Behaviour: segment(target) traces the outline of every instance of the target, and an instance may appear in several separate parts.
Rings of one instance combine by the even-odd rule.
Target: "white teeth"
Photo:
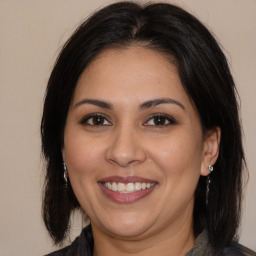
[[[104,184],[108,185],[106,187],[111,190],[112,188],[111,182],[110,184],[109,182]]]
[[[110,188],[114,191],[117,191],[118,189],[118,187],[116,183],[114,181],[112,184],[112,188]]]
[[[129,192],[134,192],[135,190],[135,185],[132,183],[128,183],[126,186],[126,191]]]
[[[135,189],[136,191],[141,190],[142,186],[143,185],[139,182],[136,182],[135,185]]]
[[[118,191],[120,192],[124,192],[126,188],[125,189],[125,184],[123,183],[118,183],[117,188]]]
[[[142,189],[146,189],[147,185],[146,183],[142,183]]]
[[[148,183],[142,182],[144,183],[139,182],[131,183],[127,183],[127,184],[119,182],[120,183],[112,182],[105,182],[107,183],[103,183],[104,187],[109,188],[107,189],[111,190],[115,192],[126,193],[136,192],[134,191],[144,190],[149,188],[153,186],[155,184],[153,183]]]

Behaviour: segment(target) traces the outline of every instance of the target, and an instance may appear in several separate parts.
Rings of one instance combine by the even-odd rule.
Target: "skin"
[[[159,53],[139,46],[132,46],[124,49],[109,49],[102,52],[83,73],[79,81],[68,113],[64,136],[63,157],[67,166],[71,183],[76,196],[82,208],[90,218],[95,242],[94,255],[183,255],[192,248],[195,240],[192,226],[193,218],[194,192],[200,175],[209,175],[208,166],[217,160],[220,135],[219,129],[215,128],[203,135],[198,114],[182,86],[176,67]],[[111,200],[103,193],[98,181],[110,176],[138,176],[152,180],[156,183],[152,192],[145,197],[133,203],[118,203]],[[142,108],[142,104],[150,100],[170,98],[172,101]],[[85,99],[99,100],[111,104],[111,110],[93,102],[85,102]],[[91,115],[96,113],[102,115],[97,123]],[[160,122],[157,122],[157,116],[161,113]]]

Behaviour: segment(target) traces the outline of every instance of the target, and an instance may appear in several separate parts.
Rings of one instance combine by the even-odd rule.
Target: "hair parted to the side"
[[[121,48],[136,44],[155,50],[175,60],[184,89],[193,102],[199,114],[203,132],[213,127],[221,127],[221,137],[219,157],[214,167],[214,171],[211,175],[211,184],[207,208],[205,202],[206,187],[205,176],[200,178],[195,194],[194,219],[194,232],[196,236],[207,226],[211,242],[217,252],[234,240],[238,229],[240,218],[242,190],[242,178],[243,166],[245,162],[241,136],[241,132],[235,86],[225,57],[217,42],[208,30],[193,16],[180,8],[170,4],[162,3],[143,5],[131,2],[119,2],[101,9],[80,25],[63,47],[50,76],[47,88],[41,125],[42,150],[46,160],[46,175],[43,206],[43,216],[45,224],[55,243],[60,243],[68,233],[70,214],[74,209],[80,207],[70,184],[66,190],[63,178],[63,163],[61,151],[63,144],[63,136],[68,109],[79,78],[85,69],[100,52],[110,47]]]

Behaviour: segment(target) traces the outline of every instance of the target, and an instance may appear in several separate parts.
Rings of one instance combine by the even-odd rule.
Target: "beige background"
[[[0,0],[0,117],[1,122],[0,129],[0,232],[0,256],[29,256],[42,255],[54,249],[53,248],[42,223],[40,212],[41,202],[41,188],[43,179],[42,168],[42,161],[40,157],[40,142],[39,129],[45,86],[58,51],[69,35],[84,17],[96,8],[115,1],[101,0],[40,0]],[[248,184],[242,224],[241,242],[256,251],[256,223],[255,219],[256,177],[255,167],[256,133],[255,103],[256,43],[256,0],[184,0],[169,2],[177,3],[197,16],[214,32],[221,42],[229,59],[231,67],[241,98],[242,106],[241,110],[245,136],[245,147],[250,175],[250,180]],[[73,237],[79,232],[81,224],[77,223],[72,231]]]

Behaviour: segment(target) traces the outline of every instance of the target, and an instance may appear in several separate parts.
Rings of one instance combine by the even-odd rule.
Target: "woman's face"
[[[126,49],[109,49],[100,54],[83,73],[79,81],[68,113],[64,136],[63,157],[67,166],[71,183],[75,194],[81,206],[89,217],[93,228],[114,236],[130,238],[143,237],[163,231],[176,232],[181,229],[192,225],[192,216],[194,200],[194,193],[200,174],[204,175],[208,174],[207,167],[211,160],[209,152],[211,148],[211,140],[207,136],[203,137],[198,114],[183,88],[175,66],[158,53],[152,50],[134,46]]]

